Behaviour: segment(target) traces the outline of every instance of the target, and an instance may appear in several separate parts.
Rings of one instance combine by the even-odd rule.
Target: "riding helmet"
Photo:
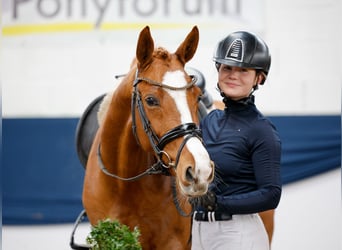
[[[263,71],[267,76],[271,63],[271,56],[267,45],[262,39],[255,35],[251,33],[244,31],[238,31],[233,33],[232,33],[225,38],[219,42],[216,48],[213,59],[215,61],[217,69],[219,68],[220,64],[223,64],[231,66],[247,68],[251,68]]]

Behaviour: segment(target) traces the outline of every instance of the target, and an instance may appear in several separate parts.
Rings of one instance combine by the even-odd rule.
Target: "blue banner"
[[[3,120],[3,202],[2,212],[4,224],[38,224],[74,222],[82,207],[82,190],[84,174],[84,170],[77,157],[75,142],[75,131],[77,126],[78,118],[44,118],[38,119],[8,118]],[[341,163],[341,116],[271,116],[271,120],[278,129],[282,142],[282,178],[284,184],[299,180],[339,167]]]

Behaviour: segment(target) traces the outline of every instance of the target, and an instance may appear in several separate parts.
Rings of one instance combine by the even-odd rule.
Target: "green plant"
[[[92,227],[91,231],[86,240],[91,245],[93,250],[123,250],[121,249],[130,250],[141,250],[142,248],[138,240],[140,233],[139,229],[136,226],[133,231],[130,231],[129,227],[120,223],[118,220],[112,221],[109,219],[105,219],[107,220],[99,221],[97,225]]]

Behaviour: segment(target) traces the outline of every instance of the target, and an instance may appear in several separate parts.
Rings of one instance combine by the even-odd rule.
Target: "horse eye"
[[[149,97],[145,98],[145,100],[147,104],[147,105],[152,106],[159,106],[159,102],[158,99],[152,96],[147,96]]]
[[[201,94],[199,97],[198,95],[197,102],[200,102],[202,100],[203,96]]]

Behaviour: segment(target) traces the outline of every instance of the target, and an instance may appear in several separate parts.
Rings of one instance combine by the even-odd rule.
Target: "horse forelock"
[[[166,49],[162,47],[157,47],[159,48],[156,48],[153,55],[155,56],[153,57],[159,58],[163,60],[171,60],[171,55]]]

